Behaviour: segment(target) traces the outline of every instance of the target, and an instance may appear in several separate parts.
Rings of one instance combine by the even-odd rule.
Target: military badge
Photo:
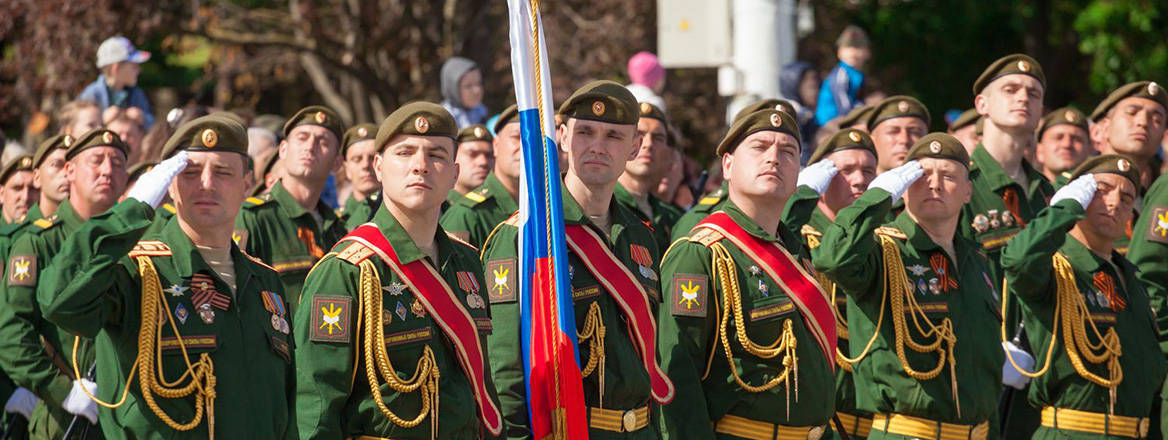
[[[393,313],[388,310],[384,309],[383,308],[381,316],[381,322],[382,326],[388,326],[392,321]]]
[[[210,303],[205,303],[198,306],[197,307],[200,318],[205,324],[210,325],[214,323],[216,316],[216,314]]]
[[[185,324],[189,316],[189,313],[185,306],[181,303],[176,305],[174,312],[175,317],[180,324]]]
[[[593,103],[591,108],[592,112],[595,116],[600,116],[604,114],[606,107],[604,102],[598,100]]]
[[[931,293],[938,296],[941,292],[941,286],[937,278],[931,278],[928,282],[928,288]]]
[[[1012,227],[1015,223],[1015,218],[1012,212],[1008,210],[1002,211],[1001,219],[1001,223],[1006,227]]]
[[[231,297],[219,292],[215,286],[213,280],[210,275],[201,272],[192,275],[189,284],[192,293],[191,299],[196,307],[200,307],[205,304],[209,304],[212,306],[221,310],[226,310],[230,307]]]
[[[8,273],[8,284],[14,286],[36,286],[38,270],[37,263],[37,256],[34,254],[24,254],[22,255],[15,255],[10,258]]]
[[[351,331],[349,322],[352,302],[352,297],[345,295],[315,295],[312,300],[311,307],[310,340],[320,342],[333,342],[348,343],[351,339]]]
[[[1168,207],[1155,207],[1152,212],[1147,235],[1147,240],[1168,244]]]
[[[672,281],[672,288],[671,310],[674,315],[682,316],[705,317],[708,309],[707,303],[708,295],[708,277],[703,275],[676,273]]]
[[[424,318],[426,315],[426,310],[422,304],[419,300],[415,300],[411,305],[411,310],[412,314],[419,318]]]
[[[758,280],[758,289],[763,296],[765,297],[769,297],[769,288],[767,284],[762,280]]]
[[[382,286],[382,290],[392,296],[399,296],[404,293],[406,285],[396,281],[387,286]]]
[[[630,244],[630,257],[639,265],[639,271],[642,277],[650,280],[657,281],[657,274],[651,269],[652,261],[652,257],[648,249],[643,246],[635,244]]]
[[[758,276],[761,274],[761,270],[759,266],[755,265],[751,265],[748,269],[749,273],[753,276]]]
[[[172,297],[176,297],[184,295],[188,289],[188,288],[177,284],[173,284],[166,289],[165,288],[165,292],[170,294]]]
[[[509,259],[495,260],[487,262],[486,269],[486,276],[494,282],[489,282],[488,296],[492,304],[496,303],[511,302],[516,300],[515,280],[516,276],[515,269],[516,261],[513,257]]]
[[[401,321],[405,321],[407,316],[408,311],[402,302],[398,301],[395,309],[395,313]]]
[[[922,278],[923,279],[918,279],[917,286],[918,291],[921,295],[925,295],[928,291],[928,286],[925,280]]]
[[[918,264],[911,265],[906,268],[915,276],[919,277],[924,275],[929,270],[928,267]]]
[[[987,212],[987,216],[989,217],[989,224],[991,228],[998,228],[1001,226],[999,214],[998,210],[994,209]]]
[[[972,227],[979,233],[986,231],[989,227],[989,221],[988,217],[984,214],[979,213],[974,216],[972,223]]]

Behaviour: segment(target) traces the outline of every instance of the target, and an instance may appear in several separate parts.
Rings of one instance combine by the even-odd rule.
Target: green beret
[[[666,125],[669,123],[667,117],[662,109],[648,102],[641,102],[638,104],[639,116],[641,118],[650,118],[655,119]]]
[[[477,141],[482,141],[491,142],[493,138],[484,124],[476,124],[464,128],[457,133],[456,141],[459,143]]]
[[[1125,84],[1109,94],[1095,109],[1090,116],[1091,120],[1097,122],[1103,118],[1110,109],[1120,101],[1129,97],[1135,97],[1148,99],[1158,103],[1168,112],[1168,94],[1163,87],[1154,82],[1144,81]]]
[[[857,124],[863,124],[867,127],[867,120],[874,108],[874,106],[868,105],[864,105],[854,108],[838,120],[840,127],[850,127]]]
[[[565,121],[569,118],[589,120],[608,123],[628,125],[636,125],[640,115],[635,97],[623,86],[615,82],[606,80],[599,80],[587,84],[575,91],[561,106],[558,112],[565,117]]]
[[[33,160],[32,156],[26,154],[14,158],[7,163],[0,172],[0,184],[6,183],[13,174],[18,171],[33,171]]]
[[[875,157],[877,154],[873,141],[869,134],[861,130],[849,128],[844,128],[834,134],[819,145],[810,157],[808,164],[814,164],[834,152],[852,149],[860,149],[868,151]]]
[[[128,178],[128,182],[134,182],[144,173],[149,171],[158,164],[155,162],[141,162],[131,167],[127,170]]]
[[[1004,76],[1014,74],[1022,74],[1030,76],[1036,79],[1045,87],[1046,82],[1042,67],[1035,59],[1023,54],[1011,54],[998,59],[989,65],[975,81],[973,85],[973,95],[979,95],[985,87],[995,80]]]
[[[773,98],[756,101],[748,105],[737,112],[732,120],[736,121],[743,116],[761,110],[770,109],[779,110],[787,113],[797,120],[797,116],[795,106],[788,100]]]
[[[257,163],[253,163],[252,171],[254,172],[255,180],[255,184],[249,191],[249,195],[256,196],[262,194],[265,188],[265,183],[267,175],[271,173],[275,165],[279,160],[279,154],[271,154],[263,162]]]
[[[351,127],[346,130],[342,139],[341,147],[342,157],[350,145],[362,141],[375,139],[378,127],[374,124],[370,123],[363,123]]]
[[[950,127],[950,131],[955,131],[976,123],[980,120],[980,115],[975,108],[971,108],[960,114],[953,122]]]
[[[417,101],[402,106],[387,117],[379,126],[376,137],[376,143],[378,151],[382,151],[390,139],[397,135],[437,136],[444,137],[454,140],[458,131],[457,125],[453,117],[446,109],[437,104],[421,101]]]
[[[515,119],[518,115],[517,104],[512,104],[503,111],[496,120],[493,126],[493,130],[496,135],[510,122],[519,122]]]
[[[58,149],[67,149],[76,141],[73,137],[67,134],[59,134],[42,141],[39,145],[34,155],[32,164],[33,168],[38,168],[52,151]]]
[[[1088,174],[1107,173],[1118,174],[1126,178],[1132,182],[1137,193],[1141,192],[1141,178],[1139,166],[1129,156],[1118,154],[1108,154],[1093,157],[1078,166],[1073,172],[1069,180],[1071,181],[1083,175]]]
[[[223,112],[218,112],[197,118],[180,125],[164,145],[161,157],[166,158],[181,150],[190,151],[217,151],[232,152],[247,156],[248,140],[246,128],[237,118],[229,116]]]
[[[284,123],[282,134],[282,138],[286,139],[294,128],[301,125],[315,125],[323,127],[327,129],[335,135],[338,141],[342,138],[345,130],[339,116],[332,110],[326,107],[313,105],[303,108],[297,112]]]
[[[115,148],[121,151],[124,155],[128,155],[129,148],[116,132],[99,128],[91,131],[74,140],[71,146],[67,148],[66,159],[68,160],[73,158],[83,150],[94,147],[107,146]]]
[[[886,120],[901,117],[915,117],[923,121],[927,127],[931,122],[931,116],[926,106],[918,100],[912,97],[903,95],[897,95],[886,98],[874,106],[868,116],[867,123],[868,130],[871,131],[880,123]]]
[[[717,146],[716,153],[720,156],[732,151],[742,139],[754,133],[762,131],[775,131],[785,133],[794,137],[798,143],[802,145],[798,127],[791,115],[781,111],[771,109],[757,111],[744,116],[733,123],[726,134]]]
[[[927,157],[945,159],[956,161],[968,169],[970,160],[967,150],[960,141],[951,135],[940,132],[934,132],[921,137],[910,149],[904,161],[909,161]]]
[[[1047,129],[1056,125],[1065,124],[1076,126],[1089,133],[1089,129],[1086,116],[1080,111],[1074,108],[1068,107],[1063,107],[1050,112],[1041,119],[1036,132],[1036,139],[1041,140],[1042,135]]]

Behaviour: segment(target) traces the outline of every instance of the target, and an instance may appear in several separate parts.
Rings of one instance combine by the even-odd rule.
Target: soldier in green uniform
[[[0,185],[3,196],[3,206],[5,221],[9,218],[14,219],[0,228],[0,259],[6,257],[16,231],[28,225],[27,214],[17,211],[22,205],[26,210],[29,204],[35,202],[38,196],[33,185],[33,177],[32,156],[23,155],[12,159],[0,174]],[[27,421],[31,416],[38,399],[32,392],[25,388],[17,386],[7,375],[0,371],[0,400],[5,401],[5,410],[0,422],[4,424],[4,429],[14,431],[11,438],[27,438]]]
[[[32,166],[32,157],[28,155],[13,157],[0,171],[0,229],[11,224],[18,224],[23,223],[30,207],[39,199],[39,192],[34,183],[34,170]]]
[[[297,112],[284,124],[284,140],[280,143],[278,155],[284,167],[283,176],[268,193],[246,199],[236,221],[236,229],[233,235],[240,248],[274,267],[280,274],[284,293],[294,312],[299,302],[301,288],[309,270],[346,231],[344,224],[320,198],[331,170],[336,169],[341,159],[339,143],[344,130],[338,116],[330,109],[320,106],[309,106]]]
[[[1126,84],[1113,91],[1095,108],[1090,117],[1095,124],[1092,130],[1096,148],[1101,154],[1124,154],[1134,159],[1136,164],[1140,165],[1142,174],[1141,187],[1148,187],[1159,175],[1161,160],[1159,156],[1160,144],[1168,124],[1168,93],[1156,82],[1140,81]]]
[[[969,156],[959,140],[945,133],[932,133],[921,138],[907,154],[904,164],[874,178],[868,190],[850,206],[840,211],[814,254],[814,263],[848,298],[848,332],[859,408],[875,413],[869,439],[981,439],[997,437],[989,426],[997,417],[999,387],[1003,378],[1003,349],[996,340],[987,337],[998,329],[996,284],[989,276],[989,263],[977,243],[958,234],[961,208],[973,191],[968,175]],[[888,217],[894,200],[904,195],[906,210],[889,223]]]
[[[579,88],[558,110],[565,120],[558,133],[559,146],[568,154],[568,170],[563,180],[563,212],[569,250],[568,260],[581,357],[584,399],[587,406],[591,439],[659,439],[657,427],[649,421],[653,408],[672,399],[673,388],[655,361],[653,339],[644,336],[656,333],[653,317],[659,300],[658,263],[660,254],[651,232],[638,216],[615,200],[612,193],[626,162],[637,153],[636,130],[639,114],[636,99],[622,86],[611,81],[596,81]],[[530,438],[520,343],[520,308],[518,302],[518,258],[516,222],[508,221],[499,225],[483,248],[482,257],[488,282],[494,333],[490,335],[492,372],[503,409],[506,439]]]
[[[853,109],[838,120],[838,124],[841,129],[846,128],[852,128],[867,132],[869,131],[867,123],[872,111],[875,109],[875,105],[862,105]]]
[[[314,267],[305,284],[304,306],[298,309],[294,320],[297,370],[296,418],[301,439],[477,439],[499,435],[503,423],[489,374],[486,339],[492,328],[477,249],[449,235],[438,224],[441,203],[456,181],[455,144],[456,122],[440,105],[416,101],[393,112],[379,127],[375,141],[380,152],[374,163],[382,186],[383,202],[371,221],[348,234]]]
[[[459,165],[460,171],[455,187],[448,195],[443,207],[443,211],[468,193],[479,187],[484,183],[494,166],[493,136],[484,124],[475,124],[461,129],[456,137],[457,147],[456,161]]]
[[[1057,189],[1069,182],[1068,178],[1073,170],[1095,153],[1090,140],[1087,116],[1073,107],[1063,107],[1050,112],[1040,120],[1036,133],[1035,158],[1042,174]]]
[[[163,148],[163,155],[170,157],[143,175],[116,207],[90,219],[66,240],[50,267],[45,270],[36,296],[46,318],[63,329],[96,340],[98,391],[93,397],[105,402],[98,416],[108,438],[296,438],[292,415],[294,388],[290,327],[276,270],[241,252],[231,238],[235,218],[247,193],[247,129],[233,117],[214,112],[181,125]],[[178,213],[157,232],[146,232],[154,223],[154,212],[169,193]]]
[[[1046,359],[1035,375],[1028,397],[1031,404],[1041,409],[1041,426],[1034,434],[1033,439],[1094,439],[1145,438],[1150,428],[1148,419],[1168,368],[1158,345],[1157,325],[1146,291],[1137,276],[1137,268],[1116,252],[1113,245],[1131,215],[1139,193],[1140,170],[1130,157],[1119,155],[1104,155],[1086,161],[1074,171],[1072,181],[1058,191],[1041,213],[1013,238],[1002,253],[1001,261],[1008,287],[1004,302],[1019,301],[1028,339],[1038,359]]]
[[[38,219],[55,215],[57,208],[69,197],[69,182],[65,175],[66,151],[77,140],[70,135],[60,134],[45,140],[38,147],[33,157],[34,178],[40,190],[39,202],[30,209],[26,219],[30,223]]]
[[[351,126],[344,134],[341,144],[341,154],[344,160],[344,170],[352,191],[337,214],[348,231],[368,221],[379,204],[380,183],[376,179],[373,163],[378,151],[374,142],[377,126],[370,123]]]
[[[863,194],[876,174],[877,159],[873,142],[867,133],[857,129],[845,128],[820,144],[808,161],[813,164],[800,172],[797,188],[787,205],[782,223],[801,236],[813,255],[839,210],[848,206]],[[833,283],[820,273],[816,278],[832,303],[836,316],[838,354],[835,358],[836,365],[836,413],[850,438],[865,438],[871,426],[871,415],[856,408],[855,387],[851,372],[852,366],[846,357],[848,352],[847,297],[841,292],[837,292]]]
[[[877,173],[882,173],[899,166],[903,163],[910,148],[923,136],[927,133],[931,119],[928,109],[918,100],[909,96],[898,95],[886,98],[871,108],[867,121],[867,128],[873,140],[877,153],[878,160]]]
[[[663,408],[665,430],[669,439],[820,439],[835,411],[835,398],[833,376],[836,345],[836,323],[830,304],[810,269],[810,255],[796,231],[797,226],[782,223],[783,208],[795,190],[801,151],[799,129],[791,115],[777,110],[759,110],[735,121],[717,148],[728,184],[728,202],[704,219],[666,252],[662,268],[666,300],[659,312],[661,331],[658,346],[663,365],[679,389],[675,403]]]
[[[976,124],[980,120],[980,116],[977,112],[976,108],[971,108],[960,114],[949,127],[948,133],[952,135],[961,141],[967,152],[972,153],[980,141],[980,133]]]
[[[123,193],[126,180],[125,160],[128,147],[112,130],[96,129],[77,138],[66,151],[65,171],[69,181],[69,199],[61,204],[53,215],[36,221],[13,244],[6,264],[0,313],[0,367],[18,385],[33,391],[41,400],[33,414],[29,428],[32,439],[59,439],[74,416],[82,416],[92,423],[98,423],[96,405],[86,397],[83,387],[92,387],[94,383],[83,377],[77,377],[69,366],[70,355],[76,346],[78,364],[87,367],[93,364],[94,356],[91,338],[76,339],[75,334],[46,321],[35,297],[41,269],[49,266],[68,237],[79,229],[84,221],[112,207]]]
[[[440,221],[444,229],[474,246],[481,247],[493,229],[518,210],[518,194],[522,160],[520,124],[516,105],[511,105],[501,113],[494,126],[495,136],[493,141],[494,163],[493,170],[485,179],[483,184],[452,203],[442,215]]]
[[[1137,267],[1137,275],[1143,283],[1157,322],[1157,328],[1160,332],[1161,350],[1168,356],[1168,327],[1168,266],[1163,263],[1168,260],[1168,176],[1160,176],[1144,195],[1142,212],[1131,228],[1132,235],[1128,252],[1125,256],[1131,264]],[[1166,402],[1161,402],[1159,418],[1160,426],[1153,425],[1152,429],[1160,429],[1163,437],[1168,437],[1168,412]],[[1168,401],[1168,392],[1164,392],[1161,397]],[[1168,391],[1167,381],[1165,391]]]
[[[617,202],[640,217],[651,226],[659,248],[663,249],[669,245],[672,227],[682,215],[681,210],[653,195],[661,180],[671,167],[674,154],[668,129],[669,123],[663,111],[648,102],[642,102],[637,105],[640,114],[637,126],[639,144],[636,156],[624,164],[624,172],[619,178],[613,194]]]

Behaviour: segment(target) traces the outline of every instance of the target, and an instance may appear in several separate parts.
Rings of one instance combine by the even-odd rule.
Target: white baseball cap
[[[137,63],[143,63],[149,60],[151,56],[151,52],[137,50],[133,44],[127,39],[121,36],[117,36],[106,39],[99,47],[97,54],[97,67],[100,68],[119,62],[126,61]]]

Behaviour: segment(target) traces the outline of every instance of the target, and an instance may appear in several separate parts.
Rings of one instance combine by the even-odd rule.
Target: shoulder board
[[[518,227],[519,225],[519,212],[514,213],[501,223],[506,225]]]
[[[823,237],[823,233],[819,231],[814,227],[809,224],[804,224],[801,229],[801,234],[805,236],[810,235],[819,237]]]
[[[258,258],[250,255],[241,248],[239,248],[241,254],[253,262],[257,264],[274,272],[278,273],[279,272],[274,268]]]
[[[903,240],[907,239],[907,235],[899,229],[894,227],[883,226],[876,229],[875,234]]]
[[[48,218],[44,218],[38,219],[33,222],[34,225],[42,229],[47,229],[58,223],[57,220],[58,219],[55,215]]]
[[[486,200],[488,198],[482,193],[486,193],[485,189],[481,190],[467,192],[464,196],[465,198],[470,200],[476,203],[480,203]]]
[[[1062,177],[1068,179],[1069,181],[1073,174],[1070,172],[1063,171],[1061,174]]]
[[[472,250],[477,254],[479,250],[478,248],[453,234],[447,232],[446,234],[449,239],[457,243],[465,246]]]
[[[168,245],[160,241],[147,241],[146,240],[137,242],[128,255],[132,258],[135,258],[141,256],[171,256],[172,252]]]
[[[686,238],[686,239],[692,242],[700,243],[704,246],[710,246],[725,237],[719,232],[713,229],[707,228],[701,228]]]
[[[171,213],[174,214],[177,212],[176,208],[171,204],[170,203],[166,203],[161,206],[162,208]]]
[[[343,218],[344,216],[344,209],[342,208],[338,208],[333,211],[335,216],[339,218]]]
[[[349,245],[342,249],[336,254],[336,258],[350,263],[354,265],[358,265],[363,261],[374,255],[375,253],[372,249],[360,242],[352,241]]]
[[[244,207],[251,207],[260,206],[270,201],[271,197],[271,193],[266,193],[258,196],[248,197],[244,202]]]

